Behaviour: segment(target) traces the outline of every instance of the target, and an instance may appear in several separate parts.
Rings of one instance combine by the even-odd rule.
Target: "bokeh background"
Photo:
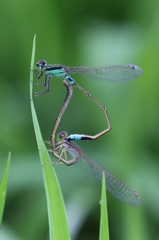
[[[12,151],[12,158],[9,176],[7,196],[2,226],[0,235],[1,239],[24,240],[40,240],[49,239],[46,199],[43,185],[41,167],[31,117],[29,95],[29,84],[30,64],[33,36],[37,35],[36,60],[46,59],[48,63],[60,63],[68,66],[81,65],[95,66],[133,63],[140,66],[145,72],[139,79],[123,83],[116,83],[93,81],[79,76],[75,76],[76,81],[107,107],[112,127],[112,131],[95,141],[78,142],[85,153],[114,175],[134,188],[140,194],[142,201],[141,207],[136,209],[126,206],[108,194],[108,208],[110,236],[112,240],[138,240],[159,239],[159,108],[159,1],[152,1],[136,0],[132,1],[120,0],[107,1],[73,0],[62,1],[52,0],[0,1],[0,27],[1,31],[0,44],[0,101],[1,105],[0,128],[0,175],[1,179],[5,168],[8,152]],[[73,166],[69,167],[62,165],[55,167],[63,193],[72,239],[80,240],[85,239],[98,239],[99,231],[101,185],[91,173],[87,166],[80,161]],[[57,131],[66,130],[69,134],[78,133],[95,134],[105,128],[105,118],[103,112],[94,103],[75,88],[72,99]],[[44,140],[49,140],[55,119],[65,96],[66,90],[63,86],[62,79],[51,79],[51,94],[34,99],[36,109]],[[34,91],[43,90],[39,87],[35,86]]]

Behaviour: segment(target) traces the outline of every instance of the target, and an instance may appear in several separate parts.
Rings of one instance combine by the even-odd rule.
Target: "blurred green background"
[[[78,142],[85,153],[114,175],[134,188],[141,196],[142,204],[140,208],[136,209],[126,206],[108,194],[108,203],[109,225],[111,240],[136,240],[159,239],[159,142],[159,65],[159,27],[159,2],[139,0],[131,1],[120,0],[78,1],[69,0],[65,2],[60,0],[32,1],[0,1],[0,27],[1,31],[0,44],[0,90],[1,106],[0,129],[0,174],[1,178],[5,167],[8,151],[12,152],[11,168],[9,174],[8,189],[3,221],[0,235],[0,239],[33,240],[49,239],[47,212],[45,195],[42,178],[41,169],[33,128],[30,110],[29,86],[30,63],[33,35],[37,35],[36,60],[46,59],[48,63],[60,63],[68,66],[81,65],[95,66],[132,63],[138,65],[144,70],[144,74],[138,79],[124,83],[116,83],[93,81],[75,75],[76,81],[107,107],[108,112],[112,127],[112,131],[95,141]],[[101,186],[85,165],[80,161],[69,168],[63,165],[56,166],[56,170],[63,193],[72,239],[98,239],[99,229]],[[76,133],[95,134],[105,128],[105,118],[103,112],[94,103],[75,88],[73,96],[58,130],[66,130],[69,134]],[[62,103],[66,92],[61,79],[51,79],[51,94],[34,99],[36,109],[44,140],[49,140],[55,119]],[[43,90],[39,87],[35,86],[34,91]]]

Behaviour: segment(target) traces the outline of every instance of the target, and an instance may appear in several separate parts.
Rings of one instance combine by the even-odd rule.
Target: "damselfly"
[[[83,153],[83,151],[76,145],[69,141],[71,141],[71,137],[66,135],[68,134],[64,131],[59,134],[58,135],[58,143],[56,143],[55,148],[54,150],[47,150],[52,152],[53,154],[58,160],[57,162],[53,162],[52,164],[57,164],[64,163],[68,166],[74,164],[80,159],[85,163],[88,165],[92,172],[101,183],[102,179],[102,175],[104,171],[104,173],[106,181],[106,187],[108,191],[118,199],[124,203],[129,205],[133,207],[139,207],[141,203],[140,198],[137,192],[124,183],[119,180],[108,172],[102,168],[91,159]],[[52,145],[51,141],[47,141],[48,144]],[[68,153],[71,157],[71,159],[69,159]]]
[[[142,70],[138,66],[132,65],[116,65],[112,66],[94,67],[67,67],[63,65],[57,64],[52,65],[48,65],[45,60],[42,60],[38,62],[37,61],[36,66],[39,70],[34,69],[34,72],[38,79],[44,74],[44,83],[36,83],[38,85],[46,87],[44,91],[36,92],[34,96],[40,96],[48,93],[50,89],[50,81],[51,77],[60,77],[64,79],[63,82],[67,89],[67,94],[59,114],[55,123],[52,135],[52,143],[54,147],[55,134],[63,114],[71,98],[73,91],[73,86],[75,86],[87,96],[95,102],[99,107],[103,109],[106,118],[107,124],[107,128],[99,133],[92,135],[85,135],[85,139],[89,139],[92,140],[96,139],[107,132],[110,131],[111,127],[106,107],[104,106],[84,89],[69,75],[72,74],[80,74],[91,79],[101,80],[106,81],[106,80],[111,81],[125,81],[133,79],[138,77],[142,74]]]

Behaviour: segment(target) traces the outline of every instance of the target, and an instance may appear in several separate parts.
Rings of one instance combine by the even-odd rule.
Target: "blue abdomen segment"
[[[89,135],[79,134],[72,134],[68,136],[67,139],[68,141],[77,140],[92,140],[92,139]]]
[[[75,80],[71,77],[69,75],[65,75],[65,79],[69,82],[70,85],[73,85],[75,82]]]
[[[80,134],[72,134],[67,137],[67,138],[69,141],[74,140],[82,140],[81,137],[82,139],[82,135]]]

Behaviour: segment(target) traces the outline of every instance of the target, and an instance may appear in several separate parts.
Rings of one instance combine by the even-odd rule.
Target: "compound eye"
[[[37,68],[38,67],[41,67],[42,68],[46,66],[47,64],[48,63],[44,60],[42,60],[36,63]]]
[[[38,68],[40,66],[39,62],[38,62],[35,64]]]
[[[43,66],[43,67],[47,65],[45,64],[47,64],[45,60],[41,60],[41,66]]]

